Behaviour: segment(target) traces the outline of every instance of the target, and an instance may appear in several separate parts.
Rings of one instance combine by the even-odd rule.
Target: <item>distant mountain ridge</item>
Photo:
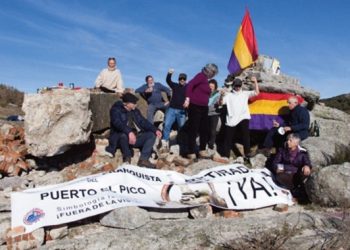
[[[336,108],[350,114],[350,93],[346,94],[344,94],[337,96],[319,100],[322,102],[326,104],[326,106]]]

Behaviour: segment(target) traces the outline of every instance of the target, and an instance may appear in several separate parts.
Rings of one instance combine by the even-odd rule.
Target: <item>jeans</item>
[[[148,160],[150,157],[152,153],[153,147],[154,144],[156,139],[156,135],[152,132],[142,132],[138,134],[136,138],[136,142],[134,145],[130,145],[128,135],[124,133],[120,133],[112,132],[109,138],[109,144],[106,148],[106,151],[112,154],[113,156],[115,153],[117,148],[120,148],[124,159],[127,158],[131,158],[133,155],[132,148],[140,148],[141,150],[140,160]]]
[[[164,125],[163,135],[163,139],[167,141],[169,140],[169,137],[173,123],[176,121],[178,126],[178,129],[179,131],[184,124],[186,120],[186,114],[185,110],[179,109],[177,109],[169,107],[166,113]]]
[[[153,124],[154,122],[154,115],[156,111],[157,110],[161,110],[165,112],[165,111],[167,107],[163,102],[162,103],[152,104],[148,104],[147,115],[147,120]]]

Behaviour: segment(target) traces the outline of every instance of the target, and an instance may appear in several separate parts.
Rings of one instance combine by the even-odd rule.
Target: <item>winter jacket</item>
[[[306,108],[299,105],[298,105],[292,110],[291,110],[287,120],[286,125],[291,127],[293,133],[297,133],[300,137],[302,141],[303,140],[307,138],[309,134],[310,118],[309,112]]]
[[[211,92],[209,85],[207,76],[203,73],[201,72],[196,75],[193,79],[189,81],[186,91],[186,97],[190,97],[190,103],[192,103],[199,106],[208,106],[208,103]]]
[[[312,168],[311,162],[309,158],[308,152],[303,148],[299,146],[297,150],[298,150],[294,159],[290,160],[290,152],[288,148],[281,148],[276,155],[273,161],[273,170],[276,171],[277,169],[277,164],[283,164],[284,166],[284,172],[292,174],[299,173],[297,172],[301,173],[303,167],[306,165]]]
[[[131,127],[128,126],[128,117],[126,113],[131,112],[134,118],[134,121],[137,127],[142,131],[139,132],[145,132],[150,131],[155,133],[157,131],[156,127],[152,125],[149,121],[142,116],[141,112],[137,109],[129,111],[125,109],[122,101],[117,101],[112,107],[110,111],[111,124],[111,128],[116,132],[128,134],[133,131]]]
[[[169,86],[172,90],[172,95],[171,100],[169,105],[171,108],[178,109],[184,109],[183,106],[183,105],[185,101],[185,96],[187,85],[183,85],[173,82],[171,79],[172,74],[168,73],[166,79],[166,81]]]

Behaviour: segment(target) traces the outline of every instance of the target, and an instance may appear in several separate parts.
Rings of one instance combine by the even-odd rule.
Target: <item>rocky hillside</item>
[[[346,94],[344,94],[330,98],[324,99],[319,100],[327,105],[327,106],[339,109],[350,114],[350,93]]]
[[[0,119],[4,119],[9,116],[12,115],[22,115],[23,113],[21,109],[24,97],[24,93],[20,91],[13,87],[4,84],[0,84]]]

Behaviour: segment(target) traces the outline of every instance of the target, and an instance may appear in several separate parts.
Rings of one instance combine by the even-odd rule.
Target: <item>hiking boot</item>
[[[137,164],[138,166],[142,167],[151,168],[149,169],[154,169],[157,167],[148,160],[144,160],[140,159]]]
[[[131,157],[126,157],[124,158],[123,159],[123,163],[131,164]]]
[[[199,158],[204,159],[211,159],[211,154],[210,156],[207,150],[202,150],[200,151],[199,152]]]

